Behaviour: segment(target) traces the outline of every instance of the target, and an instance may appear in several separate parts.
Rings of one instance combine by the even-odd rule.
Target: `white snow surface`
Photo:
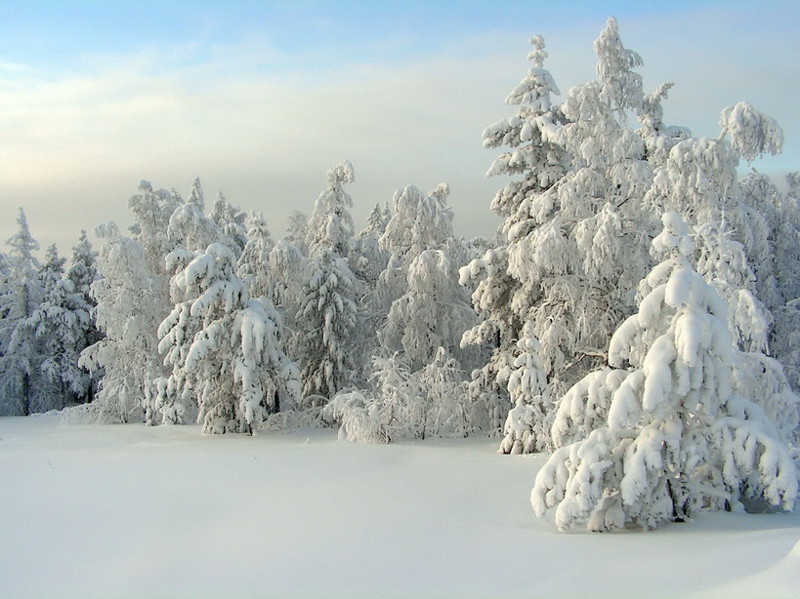
[[[755,515],[721,513],[700,515],[692,522],[644,532],[560,534],[552,522],[535,518],[528,500],[534,477],[545,456],[506,456],[497,454],[494,439],[407,442],[385,445],[339,442],[333,429],[261,433],[257,435],[202,435],[198,426],[148,427],[141,425],[61,425],[58,414],[34,417],[0,419],[0,586],[1,597],[137,597],[505,597],[797,597],[800,587],[800,513]]]

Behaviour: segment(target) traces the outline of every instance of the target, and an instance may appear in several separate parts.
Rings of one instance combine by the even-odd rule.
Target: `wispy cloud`
[[[412,183],[426,190],[441,181],[450,181],[458,224],[465,234],[491,234],[489,201],[502,182],[483,179],[494,153],[481,148],[481,129],[513,111],[502,99],[526,72],[527,37],[540,30],[546,37],[551,56],[547,64],[563,91],[594,76],[592,41],[605,23],[580,20],[573,24],[548,21],[544,30],[515,23],[504,30],[473,30],[389,59],[391,40],[372,57],[369,45],[357,59],[334,61],[320,45],[292,52],[256,32],[225,40],[200,32],[196,38],[146,44],[132,52],[85,54],[62,68],[15,60],[0,64],[0,210],[10,216],[19,204],[26,206],[34,233],[66,250],[80,231],[111,219],[127,223],[126,199],[143,177],[157,185],[187,191],[194,176],[201,176],[209,196],[219,190],[244,208],[264,211],[276,235],[281,235],[287,213],[297,208],[309,212],[324,183],[325,169],[346,157],[355,164],[356,180],[351,189],[360,218],[376,203],[389,201],[395,188]],[[666,120],[714,136],[720,108],[744,98],[778,119],[787,131],[786,169],[800,166],[800,118],[793,88],[800,75],[795,57],[800,49],[795,33],[770,36],[767,25],[730,17],[731,7],[684,7],[668,15],[648,13],[619,18],[624,42],[644,56],[645,86],[651,88],[667,79],[677,82],[666,105]],[[0,240],[13,234],[13,218],[0,225]],[[414,34],[415,43],[424,44],[425,35]]]

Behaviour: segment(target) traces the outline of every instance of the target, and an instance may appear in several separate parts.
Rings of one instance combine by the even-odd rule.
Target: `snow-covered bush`
[[[439,348],[430,363],[413,373],[396,354],[388,358],[375,358],[373,365],[372,389],[368,391],[360,390],[346,390],[339,393],[327,404],[322,413],[325,420],[339,423],[339,438],[354,441],[387,443],[398,439],[424,439],[430,437],[464,437],[474,430],[466,393],[464,376],[457,363],[443,348]]]

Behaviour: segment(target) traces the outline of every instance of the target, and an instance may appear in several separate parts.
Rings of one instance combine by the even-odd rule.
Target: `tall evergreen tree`
[[[73,252],[70,266],[65,277],[72,283],[74,292],[76,305],[89,316],[88,320],[81,324],[82,332],[80,339],[76,341],[75,350],[78,355],[87,347],[96,343],[102,338],[102,334],[98,328],[96,321],[96,302],[91,293],[91,286],[98,277],[96,259],[98,254],[93,249],[86,232],[82,230],[77,245],[73,247]],[[77,402],[83,403],[92,401],[97,391],[102,372],[98,371],[92,374],[85,370],[84,385],[73,387]]]
[[[25,324],[41,300],[42,291],[37,275],[39,264],[34,254],[40,247],[31,235],[24,211],[20,208],[17,220],[18,232],[6,242],[11,249],[8,256],[9,264],[9,284],[2,295],[2,311],[4,316],[0,324],[0,345],[3,349],[3,354],[0,358],[0,389],[2,389],[2,407],[0,411],[7,415],[27,415],[31,413],[31,377],[35,376],[36,358],[38,352],[35,336]]]
[[[73,282],[64,276],[65,259],[59,257],[55,245],[50,245],[39,273],[39,279],[42,290],[42,300],[25,323],[26,336],[34,336],[39,354],[35,359],[36,367],[31,377],[32,411],[41,412],[61,408],[84,399],[89,383],[88,372],[79,366],[79,355],[85,345],[85,333],[91,322],[89,307],[83,300],[83,296],[76,292]]]
[[[328,171],[326,189],[320,194],[310,221],[307,239],[310,259],[303,288],[305,296],[297,317],[299,340],[298,350],[302,368],[303,392],[306,396],[318,394],[330,398],[338,391],[351,383],[354,370],[351,360],[353,337],[356,320],[358,291],[356,278],[347,262],[353,229],[349,208],[352,204],[351,198],[344,190],[344,185],[354,180],[352,165],[345,161]]]

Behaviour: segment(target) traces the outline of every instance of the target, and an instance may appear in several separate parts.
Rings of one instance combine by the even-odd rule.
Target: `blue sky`
[[[241,2],[0,1],[0,208],[7,216],[0,221],[0,241],[13,234],[16,207],[25,206],[33,233],[43,245],[55,241],[66,255],[80,232],[110,220],[128,224],[126,201],[141,179],[187,194],[195,175],[202,179],[209,203],[219,190],[243,209],[263,211],[275,237],[282,236],[287,214],[296,208],[308,213],[323,186],[325,170],[344,158],[353,161],[357,181],[350,187],[357,226],[375,203],[390,202],[395,189],[411,183],[426,191],[442,181],[450,182],[458,232],[490,235],[496,222],[487,206],[502,181],[483,178],[496,153],[481,147],[482,128],[514,111],[502,101],[527,71],[528,38],[543,33],[551,56],[546,63],[564,94],[572,87],[594,77],[593,43],[609,15],[617,17],[623,42],[642,56],[646,90],[668,80],[676,82],[664,109],[666,122],[690,127],[697,135],[717,135],[720,109],[744,99],[778,120],[787,136],[784,155],[758,164],[762,170],[779,173],[800,168],[800,60],[800,2],[551,2],[529,1],[457,2]]]

